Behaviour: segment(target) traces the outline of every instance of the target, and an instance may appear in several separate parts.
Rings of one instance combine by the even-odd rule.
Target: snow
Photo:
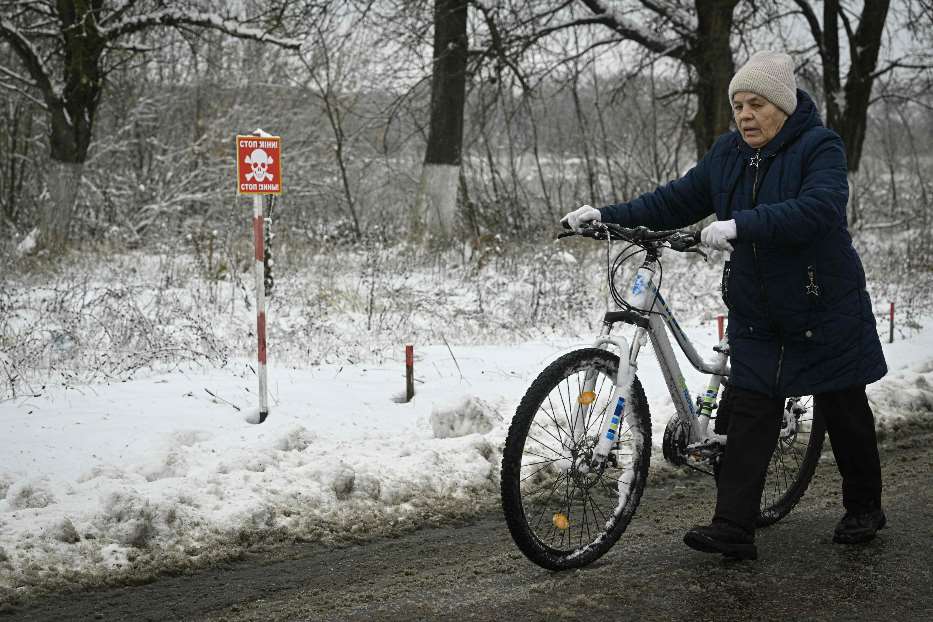
[[[5,274],[0,291],[0,440],[0,601],[37,588],[196,567],[231,558],[257,543],[349,540],[399,532],[497,508],[502,445],[515,408],[536,374],[565,351],[590,343],[605,305],[605,251],[566,243],[499,250],[497,240],[481,253],[451,247],[442,257],[380,246],[308,254],[283,242],[275,247],[280,278],[269,308],[269,418],[260,425],[246,421],[258,413],[253,304],[247,285],[249,272],[205,278],[196,260],[171,254],[79,255],[48,273]],[[868,391],[882,431],[933,411],[933,335],[929,280],[924,272],[893,279],[903,258],[881,241],[869,236],[859,242],[879,316],[885,316],[889,300],[898,303],[896,342],[885,346],[892,372]],[[702,356],[713,357],[721,264],[684,256],[665,256],[664,289],[680,323]],[[644,348],[637,369],[652,412],[653,469],[666,469],[659,448],[665,425],[675,411],[650,347]],[[406,342],[415,345],[415,398],[404,404]],[[706,380],[676,350],[691,393],[704,391]],[[613,335],[631,339],[631,329]]]
[[[34,252],[37,246],[38,241],[39,229],[34,227],[17,246],[15,252],[18,257],[22,257],[30,254]]]
[[[568,339],[510,345],[416,347],[416,396],[410,404],[397,401],[405,381],[401,354],[397,365],[326,365],[281,369],[270,363],[271,406],[268,420],[259,426],[246,423],[245,416],[256,403],[256,380],[246,360],[220,369],[164,373],[125,382],[52,388],[35,397],[21,397],[0,402],[0,433],[6,449],[0,456],[0,596],[70,573],[117,573],[140,567],[192,563],[217,551],[233,551],[249,542],[251,534],[272,533],[298,538],[325,539],[373,531],[382,526],[417,526],[426,516],[468,514],[497,495],[502,443],[514,408],[533,377],[550,361],[579,342]],[[885,346],[893,371],[868,391],[880,424],[933,412],[933,329],[927,328],[910,340]],[[656,465],[662,460],[657,449],[673,407],[650,350],[639,359],[639,372],[651,406]],[[715,321],[685,327],[702,351],[715,342]],[[684,365],[684,373],[695,392],[703,386],[701,374]]]

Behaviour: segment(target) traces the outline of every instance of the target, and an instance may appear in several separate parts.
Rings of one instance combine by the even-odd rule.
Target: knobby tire
[[[640,501],[647,477],[651,451],[650,415],[644,392],[636,376],[619,436],[619,442],[604,470],[598,473],[581,473],[572,457],[593,450],[601,422],[614,405],[609,403],[619,364],[619,357],[603,349],[585,348],[565,354],[549,365],[529,387],[514,415],[504,447],[501,475],[502,506],[509,530],[517,546],[529,560],[547,569],[562,570],[585,566],[605,554],[625,531]],[[572,442],[572,407],[581,394],[587,369],[598,372],[595,401],[587,407],[582,438],[576,443]]]

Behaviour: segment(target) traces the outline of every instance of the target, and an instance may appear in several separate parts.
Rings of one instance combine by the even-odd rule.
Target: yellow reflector
[[[569,520],[567,516],[562,513],[555,513],[552,520],[554,525],[560,530],[564,530],[568,529],[569,525]]]
[[[582,405],[588,405],[592,403],[596,400],[596,394],[591,391],[584,391],[578,398],[578,402]]]

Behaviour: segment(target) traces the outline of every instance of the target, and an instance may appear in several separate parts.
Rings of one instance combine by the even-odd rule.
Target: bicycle
[[[682,230],[658,231],[600,223],[584,227],[580,232],[564,231],[558,237],[578,235],[608,242],[610,259],[613,239],[628,242],[608,263],[608,288],[618,309],[606,311],[600,333],[592,346],[565,353],[546,367],[530,385],[516,410],[507,435],[501,468],[501,497],[507,525],[516,545],[531,561],[547,569],[560,570],[582,567],[604,555],[621,537],[638,506],[646,482],[651,455],[650,414],[645,394],[637,375],[637,357],[649,338],[675,408],[662,437],[662,455],[672,465],[692,467],[715,476],[728,439],[709,428],[719,405],[716,401],[724,378],[729,378],[728,339],[725,335],[714,349],[713,361],[704,361],[680,326],[672,310],[659,291],[664,278],[660,260],[663,249],[699,253],[699,233]],[[779,440],[768,469],[757,525],[769,526],[787,515],[805,493],[820,456],[825,434],[825,422],[812,416],[810,396],[787,398]],[[668,330],[691,364],[710,377],[705,392],[692,400],[668,336]],[[644,260],[623,296],[616,287],[616,274],[628,260],[644,251]],[[635,326],[631,341],[610,334],[618,322]]]

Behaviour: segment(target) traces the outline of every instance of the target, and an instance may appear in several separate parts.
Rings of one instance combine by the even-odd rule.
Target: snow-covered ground
[[[468,515],[496,498],[502,444],[513,409],[532,378],[550,360],[580,342],[558,339],[512,345],[429,346],[416,348],[416,398],[408,404],[395,401],[404,388],[403,356],[394,364],[281,368],[270,365],[271,415],[261,426],[245,422],[256,405],[256,379],[245,360],[215,370],[177,371],[123,382],[46,389],[39,397],[21,397],[0,402],[0,585],[0,600],[37,585],[124,572],[188,566],[227,555],[263,537],[326,539],[410,528],[446,516]],[[933,328],[926,328],[911,339],[884,346],[892,371],[869,391],[880,424],[933,413]],[[641,358],[640,374],[651,406],[655,447],[672,408],[652,354]],[[685,329],[703,349],[713,344],[716,323],[695,321]],[[700,389],[702,376],[683,367],[692,390]]]
[[[605,308],[605,252],[581,240],[558,244],[491,240],[480,246],[428,254],[404,245],[311,249],[285,243],[276,246],[276,284],[269,315],[271,415],[261,426],[245,421],[257,405],[250,274],[237,268],[242,250],[232,245],[215,258],[180,257],[174,250],[111,255],[75,254],[67,262],[5,272],[0,284],[0,601],[38,587],[193,567],[229,557],[258,542],[325,541],[390,534],[496,507],[501,449],[513,410],[535,375],[558,354],[589,341]],[[933,279],[928,272],[905,269],[902,246],[868,239],[861,246],[880,319],[894,300],[899,312],[895,343],[885,346],[892,373],[868,390],[881,426],[933,413]],[[716,336],[715,316],[721,312],[719,261],[671,254],[664,261],[664,292],[699,351],[709,353]],[[641,356],[639,373],[649,398],[656,448],[673,407],[650,351]],[[404,389],[403,344],[415,343],[416,397],[410,404],[395,401]],[[703,389],[703,378],[682,360],[683,371],[693,393]]]

